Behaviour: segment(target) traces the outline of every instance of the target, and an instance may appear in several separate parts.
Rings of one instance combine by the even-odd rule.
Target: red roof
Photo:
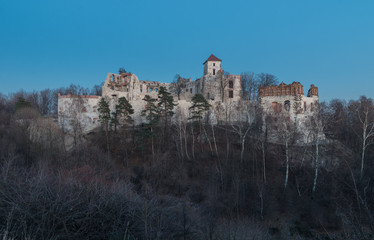
[[[222,60],[218,58],[212,54],[211,54],[209,58],[202,64],[204,64],[209,61],[222,61]]]

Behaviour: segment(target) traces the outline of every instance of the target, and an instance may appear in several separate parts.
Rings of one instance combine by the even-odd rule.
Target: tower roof
[[[204,64],[209,61],[222,61],[222,60],[218,58],[212,54],[211,54],[209,58],[202,64]]]

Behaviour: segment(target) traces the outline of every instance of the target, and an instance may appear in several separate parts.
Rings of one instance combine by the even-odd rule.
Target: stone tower
[[[216,76],[219,70],[221,70],[221,62],[222,60],[218,58],[212,54],[211,54],[209,58],[203,63],[204,67],[204,76],[208,75],[212,76]]]

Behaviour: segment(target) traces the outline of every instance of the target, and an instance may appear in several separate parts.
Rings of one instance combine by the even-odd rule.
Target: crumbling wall
[[[259,101],[264,113],[263,120],[265,121],[266,116],[281,117],[289,119],[293,122],[300,136],[298,140],[301,143],[306,143],[310,142],[310,121],[313,117],[318,115],[319,110],[318,107],[319,103],[318,92],[318,88],[313,85],[312,84],[307,96],[304,95],[303,90],[303,86],[298,82],[294,82],[291,84],[287,85],[282,82],[280,85],[263,87],[259,89]],[[272,135],[276,135],[276,129],[272,129],[274,130],[269,132],[270,138],[276,138]],[[321,139],[326,138],[322,132],[319,137]]]
[[[90,96],[82,95],[84,96],[71,95],[70,94],[63,96],[58,96],[58,118],[59,124],[62,129],[67,132],[88,132],[99,125],[98,115],[99,116],[97,109],[100,98],[99,96]]]

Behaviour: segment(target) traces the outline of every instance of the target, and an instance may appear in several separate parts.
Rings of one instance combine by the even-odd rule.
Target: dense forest
[[[308,144],[297,144],[297,132],[289,127],[282,128],[276,121],[264,119],[258,106],[255,86],[274,83],[274,79],[263,76],[254,81],[249,73],[243,76],[243,98],[250,99],[253,118],[246,122],[209,124],[205,118],[210,106],[201,95],[195,95],[191,109],[191,118],[185,121],[173,122],[169,118],[175,114],[175,104],[166,89],[160,90],[158,99],[146,98],[147,106],[143,113],[147,121],[140,126],[133,126],[131,119],[132,107],[126,99],[120,100],[114,112],[110,112],[104,99],[100,103],[99,110],[102,127],[90,133],[77,136],[71,149],[66,149],[64,142],[67,134],[57,125],[57,93],[68,94],[100,94],[100,85],[95,86],[92,90],[73,85],[69,87],[52,90],[48,89],[37,92],[20,92],[0,96],[0,234],[2,239],[218,239],[224,240],[257,239],[374,239],[374,190],[371,178],[374,174],[374,146],[374,104],[372,99],[364,97],[348,101],[338,99],[319,103],[318,126],[311,124],[310,131],[315,132],[316,127],[323,131],[326,138],[320,141],[316,139]],[[264,125],[278,129],[280,142],[268,141],[264,129]]]

